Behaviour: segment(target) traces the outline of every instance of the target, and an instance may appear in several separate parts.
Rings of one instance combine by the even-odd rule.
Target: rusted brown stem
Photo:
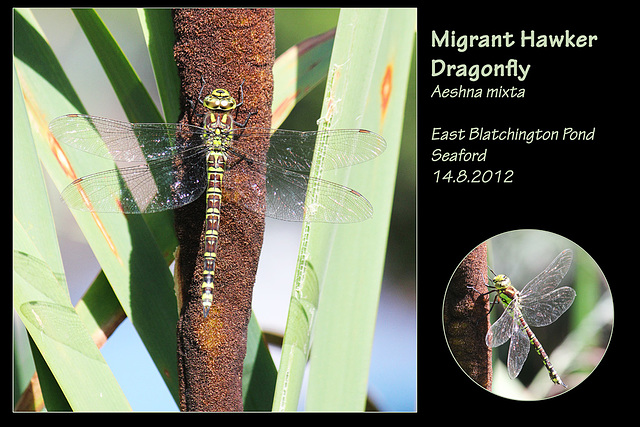
[[[180,379],[180,407],[182,411],[242,411],[242,371],[246,348],[247,325],[250,317],[252,292],[263,238],[264,216],[242,209],[229,200],[226,204],[223,192],[213,305],[207,318],[203,317],[201,298],[205,205],[202,198],[176,211],[175,219],[180,251],[176,258],[176,280],[180,291],[181,305],[178,326],[178,367]],[[244,103],[235,113],[237,122],[243,123],[250,112],[254,112],[249,121],[251,127],[270,128],[273,84],[272,70],[275,49],[274,26],[274,12],[270,9],[181,9],[174,12],[176,39],[174,54],[181,77],[185,114],[182,122],[200,125],[203,108],[196,102],[204,80],[203,97],[217,87],[226,89],[239,101],[240,87],[243,83]],[[258,159],[265,159],[269,140],[241,140],[242,150]],[[259,177],[245,176],[230,170],[224,180],[248,179],[260,186]],[[192,101],[196,108],[195,112],[190,111]]]
[[[444,310],[444,321],[445,333],[450,350],[460,367],[476,382],[487,389],[491,388],[492,369],[491,364],[491,349],[486,346],[485,338],[489,325],[488,312],[489,308],[488,297],[480,295],[486,291],[487,275],[487,248],[485,242],[474,249],[462,262],[453,275],[445,297]]]

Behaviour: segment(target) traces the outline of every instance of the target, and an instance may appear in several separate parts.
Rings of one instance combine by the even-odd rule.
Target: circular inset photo
[[[468,254],[453,274],[447,288],[443,305],[443,324],[446,340],[451,353],[462,370],[479,385],[499,396],[517,400],[539,400],[567,392],[581,383],[591,374],[603,357],[610,341],[613,328],[613,305],[611,293],[603,273],[593,259],[575,243],[557,234],[538,230],[517,230],[498,235],[479,245]]]

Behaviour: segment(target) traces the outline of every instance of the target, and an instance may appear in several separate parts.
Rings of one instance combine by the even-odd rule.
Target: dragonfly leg
[[[473,289],[476,292],[482,296],[487,295],[493,292],[496,292],[495,289],[493,289],[487,292],[483,293],[481,293],[475,289],[475,287],[467,285],[466,287],[469,289]],[[490,287],[490,286],[485,285],[485,286]]]
[[[235,157],[231,162],[231,160],[227,163],[227,167],[228,169],[232,169],[244,161],[250,167],[254,164],[253,160],[245,155],[240,153],[237,153]]]
[[[203,91],[205,86],[206,82],[203,75],[201,75],[201,88],[198,95],[198,101],[201,105],[204,102],[201,97]],[[191,101],[192,103],[193,106],[193,101]]]
[[[469,289],[473,289],[476,293],[478,293],[480,297],[490,294],[493,292],[496,292],[496,289],[492,289],[487,292],[483,293],[481,293],[475,289],[475,287],[466,285],[468,286],[465,286]],[[492,305],[488,314],[490,314],[493,308],[497,303],[498,305],[497,298],[498,300],[498,295],[496,295],[494,299],[490,304]],[[487,287],[491,287],[489,286],[487,285]]]
[[[245,121],[241,124],[235,120],[234,119],[234,124],[239,127],[242,128],[244,128],[247,124],[251,116],[257,114],[257,111],[249,111]]]
[[[205,81],[204,76],[201,75],[201,88],[198,95],[198,101],[201,105],[203,102],[201,96],[205,86]],[[193,99],[188,99],[186,101],[189,105],[191,114],[195,113],[196,105]],[[205,114],[195,114],[196,117],[201,118],[205,116]]]
[[[243,77],[243,79],[240,86],[240,101],[236,106],[236,108],[242,105],[243,105],[244,99],[243,88],[244,82],[245,84],[245,80]]]
[[[235,120],[234,119],[234,124],[239,127],[242,128],[246,127],[247,124],[251,116],[257,114],[257,111],[249,111],[244,123],[240,123]],[[237,115],[237,107],[243,105],[244,101],[244,97],[243,86],[245,82],[245,80],[243,79],[240,86],[240,101],[236,106],[236,117]]]

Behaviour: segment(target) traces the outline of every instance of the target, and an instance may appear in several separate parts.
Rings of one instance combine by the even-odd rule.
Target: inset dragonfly
[[[323,164],[325,169],[342,168],[373,159],[383,152],[386,146],[384,139],[371,131],[359,129],[302,132],[288,130],[251,128],[237,122],[230,116],[243,102],[242,85],[239,104],[226,89],[215,89],[200,102],[207,110],[201,127],[184,124],[146,123],[132,123],[85,115],[73,114],[53,119],[49,128],[58,141],[83,151],[114,160],[119,169],[98,172],[75,180],[62,192],[62,197],[71,208],[98,212],[149,213],[178,208],[194,201],[206,191],[206,222],[202,303],[205,318],[211,306],[221,203],[234,203],[254,212],[282,220],[339,223],[357,222],[370,218],[374,212],[371,204],[357,191],[341,185],[309,176],[316,144],[323,144]],[[238,148],[240,138],[266,138],[271,141],[265,162]],[[312,205],[304,205],[309,185],[314,187],[316,197]],[[245,177],[262,177],[252,181]],[[230,170],[239,173],[226,174]]]
[[[553,367],[545,351],[530,327],[537,327],[546,326],[556,321],[572,304],[576,295],[574,289],[567,287],[557,288],[568,271],[574,255],[570,249],[565,249],[550,263],[548,267],[533,279],[520,291],[513,287],[509,278],[505,274],[496,275],[492,280],[493,286],[487,285],[491,290],[485,294],[496,293],[493,304],[499,299],[506,308],[500,318],[490,327],[485,340],[488,347],[498,347],[511,338],[507,361],[509,377],[513,379],[518,376],[527,358],[531,343],[539,355],[548,371],[551,380],[555,383],[567,387]]]

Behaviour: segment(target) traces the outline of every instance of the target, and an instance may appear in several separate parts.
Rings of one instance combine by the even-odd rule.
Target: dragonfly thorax
[[[518,291],[512,286],[509,277],[503,274],[495,276],[492,280],[498,295],[502,302],[507,305],[515,298]]]
[[[215,89],[212,93],[205,97],[203,101],[202,100],[203,104],[207,109],[212,110],[230,111],[238,107],[235,100],[226,89]]]

